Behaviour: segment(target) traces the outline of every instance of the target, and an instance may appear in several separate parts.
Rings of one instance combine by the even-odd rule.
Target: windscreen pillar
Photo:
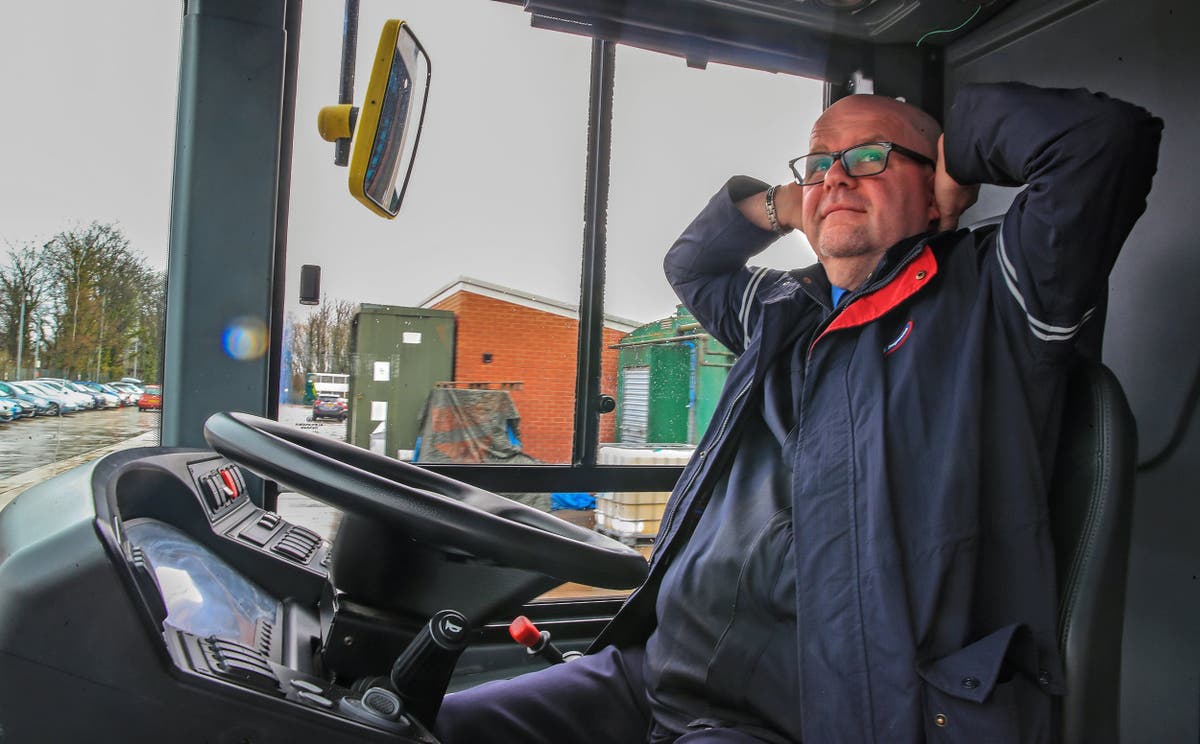
[[[202,425],[213,412],[231,409],[264,416],[269,410],[269,359],[279,351],[269,349],[275,264],[274,259],[286,55],[285,0],[189,0],[184,17],[169,251],[161,444],[169,446],[205,446]]]

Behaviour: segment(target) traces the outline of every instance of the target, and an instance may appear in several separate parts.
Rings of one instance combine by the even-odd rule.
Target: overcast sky
[[[408,19],[432,58],[433,82],[425,130],[405,205],[395,221],[376,217],[348,196],[345,169],[332,166],[332,148],[315,134],[316,111],[336,101],[343,4],[340,0],[308,0],[304,6],[288,258],[288,310],[303,312],[295,302],[299,265],[313,262],[323,267],[323,288],[330,298],[413,306],[463,274],[570,303],[578,300],[590,44],[585,38],[532,29],[521,7],[484,0],[362,0],[356,101],[360,103],[381,24],[389,16]],[[95,220],[120,223],[136,249],[165,268],[168,233],[181,3],[162,0],[44,1],[0,4],[0,94],[6,166],[0,179],[0,246],[44,241],[59,231]],[[681,60],[622,47],[618,50],[609,234],[608,312],[645,322],[671,313],[675,301],[661,276],[661,256],[674,237],[729,175],[745,172],[775,183],[787,180],[786,160],[803,152],[808,130],[820,107],[820,85],[812,81],[714,65],[707,70],[688,69]],[[807,265],[812,256],[798,236],[784,239],[758,262],[782,266]]]

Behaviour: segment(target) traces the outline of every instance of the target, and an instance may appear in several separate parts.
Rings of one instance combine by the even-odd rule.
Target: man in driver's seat
[[[836,102],[816,121],[807,154],[791,162],[797,181],[776,188],[743,176],[728,181],[667,253],[665,271],[680,298],[714,337],[739,354],[711,425],[674,491],[644,585],[636,591],[584,659],[447,697],[435,730],[445,744],[696,742],[1043,742],[1057,739],[1053,697],[1065,693],[1055,638],[1055,577],[1046,501],[1068,372],[1082,351],[1093,351],[1102,319],[1093,316],[1118,251],[1146,205],[1162,124],[1140,108],[1101,95],[1006,84],[970,86],[959,92],[943,137],[935,120],[913,107],[881,96],[852,96]],[[820,262],[792,272],[747,267],[747,260],[792,227],[804,231]],[[1026,185],[998,226],[955,231],[980,184]]]

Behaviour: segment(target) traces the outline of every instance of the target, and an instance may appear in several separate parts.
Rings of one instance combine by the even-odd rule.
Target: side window
[[[791,178],[786,161],[806,152],[809,128],[821,111],[822,86],[816,81],[713,64],[704,70],[689,69],[682,60],[620,46],[617,54],[608,231],[605,311],[630,320],[635,327],[614,344],[615,359],[605,358],[605,375],[615,375],[618,394],[612,438],[601,441],[598,462],[616,465],[683,465],[710,424],[735,356],[707,333],[700,321],[678,301],[662,273],[662,258],[675,239],[730,176],[744,174],[779,184]],[[595,519],[599,530],[625,541],[647,546],[656,538],[668,492],[623,491],[596,494]],[[755,264],[789,268],[811,264],[815,259],[802,234],[787,235],[753,260]]]
[[[180,45],[180,4],[140,0],[98,5],[52,0],[39,3],[5,3],[0,14],[0,97],[31,115],[0,117],[0,136],[8,143],[0,186],[0,473],[0,508],[23,489],[81,461],[115,449],[159,444],[161,403],[156,386],[161,382],[166,269]]]

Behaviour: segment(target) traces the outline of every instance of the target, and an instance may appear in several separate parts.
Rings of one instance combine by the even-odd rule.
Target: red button
[[[227,470],[223,469],[219,471],[224,482],[230,491],[232,499],[236,499],[239,493],[237,484],[231,473]]]
[[[532,647],[538,643],[541,639],[541,633],[527,617],[523,616],[518,616],[509,626],[510,636],[518,643],[527,647]]]

